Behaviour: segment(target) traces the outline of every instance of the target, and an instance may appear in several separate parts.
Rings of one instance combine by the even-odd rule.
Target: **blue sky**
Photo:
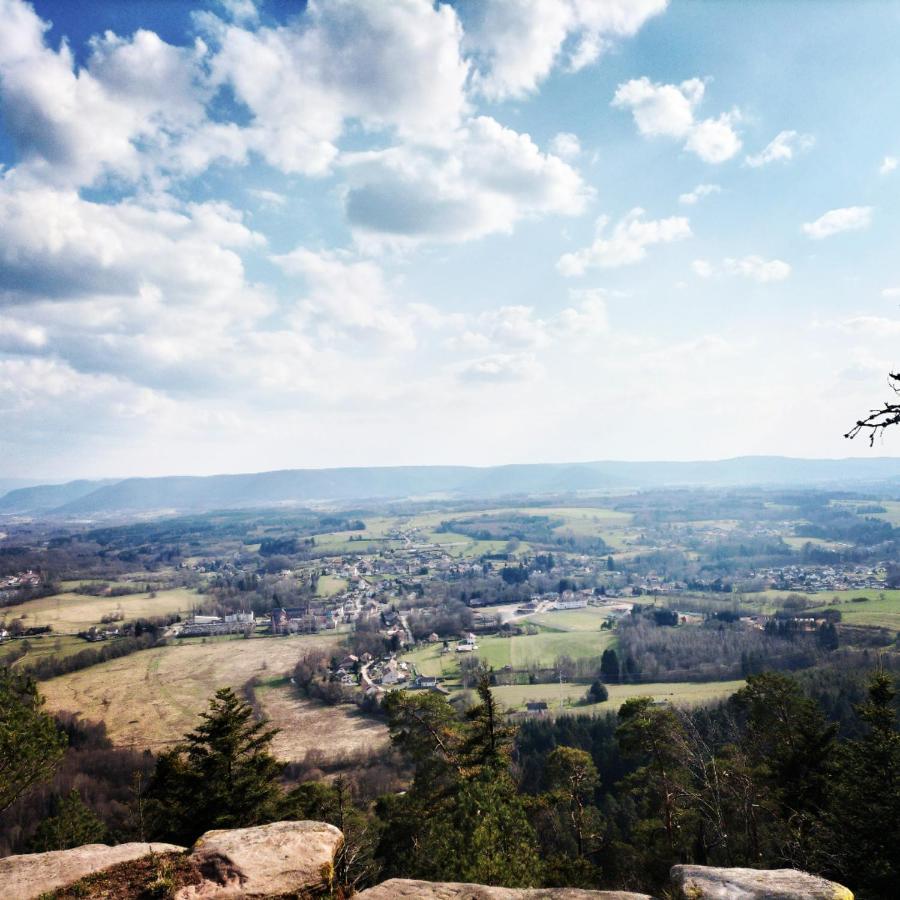
[[[0,1],[0,476],[39,478],[236,471],[303,466],[710,458],[758,453],[816,456],[895,454],[900,440],[889,433],[874,451],[840,436],[861,412],[885,398],[900,329],[898,57],[900,10],[895,3],[710,3],[655,0],[399,0],[90,2]]]

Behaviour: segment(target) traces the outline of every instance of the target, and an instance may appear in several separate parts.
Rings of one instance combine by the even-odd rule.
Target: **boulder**
[[[102,871],[114,865],[145,857],[154,853],[184,852],[186,848],[164,843],[127,843],[114,846],[102,844],[90,844],[67,850],[9,856],[0,859],[0,883],[3,900],[29,900],[70,885],[88,875]]]
[[[743,868],[722,868],[688,865],[676,865],[671,870],[670,876],[673,883],[679,890],[678,896],[684,900],[853,900],[853,893],[843,885],[794,869],[762,870]]]
[[[332,825],[310,821],[284,821],[262,826],[206,832],[194,845],[191,857],[208,876],[202,883],[183,888],[177,894],[178,900],[189,900],[193,898],[262,897],[311,891],[330,885],[333,875],[334,857],[344,841],[341,832]]]
[[[648,895],[616,891],[597,891],[568,888],[543,888],[521,889],[485,886],[474,884],[423,881],[402,879],[391,879],[357,894],[357,900],[440,900],[652,900]]]

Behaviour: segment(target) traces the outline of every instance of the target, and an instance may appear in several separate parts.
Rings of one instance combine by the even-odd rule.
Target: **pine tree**
[[[49,779],[62,757],[66,746],[66,737],[57,727],[52,717],[41,710],[43,700],[38,693],[34,680],[27,676],[18,675],[4,666],[0,671],[0,812],[4,811],[35,784]]]
[[[608,647],[601,656],[600,673],[603,679],[607,683],[618,683],[620,679],[620,669],[618,655],[614,649]]]
[[[268,749],[278,729],[269,729],[266,721],[255,722],[252,707],[237,697],[229,687],[216,692],[196,731],[189,733],[181,744],[159,757],[148,793],[148,812],[156,835],[182,843],[191,843],[205,831],[215,828],[237,828],[275,820],[283,793],[277,780],[285,765],[274,758]]]
[[[876,898],[894,897],[900,880],[900,740],[894,703],[895,693],[891,676],[879,671],[870,680],[867,702],[857,709],[859,717],[868,727],[868,733],[860,739],[846,742],[839,750],[836,767],[836,785],[829,812],[830,844],[825,855],[826,861],[837,859],[836,874],[862,896]]]
[[[29,843],[29,852],[42,852],[68,849],[86,844],[101,843],[108,839],[108,829],[84,802],[77,790],[73,789],[66,797],[56,799],[54,803],[54,814],[42,821]]]

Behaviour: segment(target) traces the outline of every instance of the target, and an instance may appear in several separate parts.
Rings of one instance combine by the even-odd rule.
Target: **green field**
[[[587,607],[582,609],[562,610],[548,612],[530,616],[524,621],[537,624],[553,630],[598,632],[609,616],[609,610],[602,607]]]
[[[331,596],[342,592],[346,590],[348,586],[348,580],[336,576],[324,575],[319,577],[317,584],[316,592],[317,596]]]
[[[520,635],[509,638],[491,636],[478,639],[479,650],[473,654],[495,669],[501,669],[507,666],[517,669],[523,669],[533,666],[540,668],[551,668],[559,656],[566,655],[574,659],[599,657],[614,641],[614,636],[609,632],[573,631],[545,631],[532,635]],[[459,654],[453,652],[441,654],[442,643],[425,645],[405,655],[403,659],[414,664],[419,674],[444,676],[455,680],[458,676]]]
[[[580,702],[589,687],[585,684],[551,684],[499,686],[492,689],[500,704],[513,711],[524,709],[526,702],[545,701],[552,711],[569,714],[614,712],[625,699],[637,696],[650,696],[657,700],[665,700],[677,705],[689,706],[706,703],[730,696],[745,684],[742,680],[731,681],[694,683],[690,682],[608,685],[609,700],[600,704],[584,704]]]
[[[23,639],[7,642],[0,646],[0,666],[4,665],[4,658],[20,648],[23,642],[27,641],[29,648],[26,654],[11,664],[11,668],[18,669],[27,667],[38,660],[52,656],[62,658],[91,647],[85,640],[76,636],[51,634],[34,636]]]
[[[451,556],[462,557],[478,557],[485,554],[492,554],[505,552],[509,542],[502,540],[477,540],[463,533],[428,531],[424,536],[427,541],[442,546]],[[530,552],[530,546],[525,542],[517,542],[517,552]]]
[[[195,590],[186,588],[176,588],[156,592],[155,598],[145,593],[114,597],[97,597],[72,593],[63,593],[28,601],[5,610],[7,619],[22,618],[27,627],[50,625],[55,632],[74,633],[99,624],[103,616],[122,612],[123,622],[143,617],[160,616],[176,613],[188,614],[192,606],[199,601]]]

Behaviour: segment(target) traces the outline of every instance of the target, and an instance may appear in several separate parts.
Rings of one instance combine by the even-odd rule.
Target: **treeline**
[[[43,657],[19,667],[18,671],[40,681],[77,671],[114,659],[157,646],[166,626],[177,620],[176,615],[162,619],[146,620],[142,619],[129,624],[129,634],[88,647],[75,653],[63,656],[54,654]],[[15,658],[23,659],[28,653],[21,653]],[[8,664],[12,660],[3,660],[4,664]]]
[[[646,616],[624,618],[617,631],[620,658],[632,660],[633,675],[622,679],[640,682],[669,681],[703,681],[737,679],[763,670],[792,671],[813,666],[835,647],[837,638],[830,628],[826,641],[817,635],[786,628],[784,634],[765,632],[719,619],[713,619],[700,626],[672,628],[658,625]]]

